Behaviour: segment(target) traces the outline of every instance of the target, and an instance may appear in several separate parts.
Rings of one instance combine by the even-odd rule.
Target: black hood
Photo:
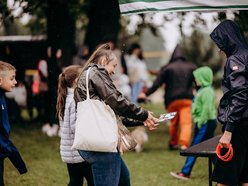
[[[178,45],[177,45],[174,50],[170,60],[169,63],[170,63],[179,59],[186,61],[186,57],[184,56],[186,56],[184,50]]]
[[[226,53],[227,57],[228,57],[238,51],[239,48],[247,48],[247,44],[243,33],[237,24],[230,20],[226,20],[221,23],[214,29],[210,35],[210,36],[214,42],[215,42],[219,49],[220,49]]]

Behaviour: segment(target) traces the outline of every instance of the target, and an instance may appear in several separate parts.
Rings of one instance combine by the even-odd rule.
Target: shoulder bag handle
[[[87,98],[85,99],[90,99],[89,90],[88,84],[89,80],[89,73],[91,69],[91,67],[89,67],[88,71],[87,69],[86,80],[86,88]]]

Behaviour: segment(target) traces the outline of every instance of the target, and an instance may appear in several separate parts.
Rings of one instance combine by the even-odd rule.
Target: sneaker
[[[190,178],[190,177],[180,172],[178,173],[174,172],[170,172],[170,175],[178,179],[185,180],[189,180]]]
[[[183,145],[179,148],[182,150],[186,150],[188,147],[185,145]]]
[[[178,150],[180,148],[178,147],[180,146],[176,145],[169,144],[168,146],[169,150],[172,150],[170,151],[174,150]]]

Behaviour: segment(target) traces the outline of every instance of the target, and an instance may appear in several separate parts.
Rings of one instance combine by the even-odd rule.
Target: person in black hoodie
[[[222,126],[223,134],[218,143],[224,148],[229,148],[231,143],[234,152],[231,160],[227,162],[218,159],[216,163],[212,178],[212,180],[217,182],[219,186],[224,185],[239,185],[248,186],[248,111],[248,46],[245,40],[243,33],[237,24],[230,20],[225,20],[216,27],[210,35],[212,39],[217,45],[221,52],[225,54],[227,58],[224,69],[224,74],[222,80],[223,97],[221,98],[218,110],[218,119]]]
[[[156,79],[153,84],[146,93],[146,97],[150,95],[157,90],[160,86],[164,85],[165,88],[164,103],[168,112],[177,112],[176,116],[171,122],[169,130],[170,139],[169,144],[169,149],[172,150],[177,149],[179,144],[182,150],[190,146],[190,142],[192,130],[192,124],[191,109],[193,94],[193,83],[194,81],[193,72],[196,68],[196,65],[188,61],[185,56],[184,51],[179,45],[177,45],[168,64],[162,67]],[[178,135],[178,131],[180,131],[179,137]]]
[[[27,170],[25,164],[20,155],[17,149],[14,145],[9,138],[10,132],[10,126],[8,118],[8,114],[6,104],[5,96],[5,92],[9,92],[13,90],[14,87],[17,83],[15,78],[16,72],[16,71],[15,67],[8,63],[0,61],[0,102],[1,106],[0,111],[0,186],[4,186],[4,159],[8,157],[12,163],[18,170],[20,174],[23,174],[27,172]]]

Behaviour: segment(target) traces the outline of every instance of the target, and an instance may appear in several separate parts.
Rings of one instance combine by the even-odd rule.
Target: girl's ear
[[[0,87],[2,84],[3,78],[0,76]]]
[[[106,59],[107,58],[103,57],[100,62],[101,65],[104,66],[106,65]]]

